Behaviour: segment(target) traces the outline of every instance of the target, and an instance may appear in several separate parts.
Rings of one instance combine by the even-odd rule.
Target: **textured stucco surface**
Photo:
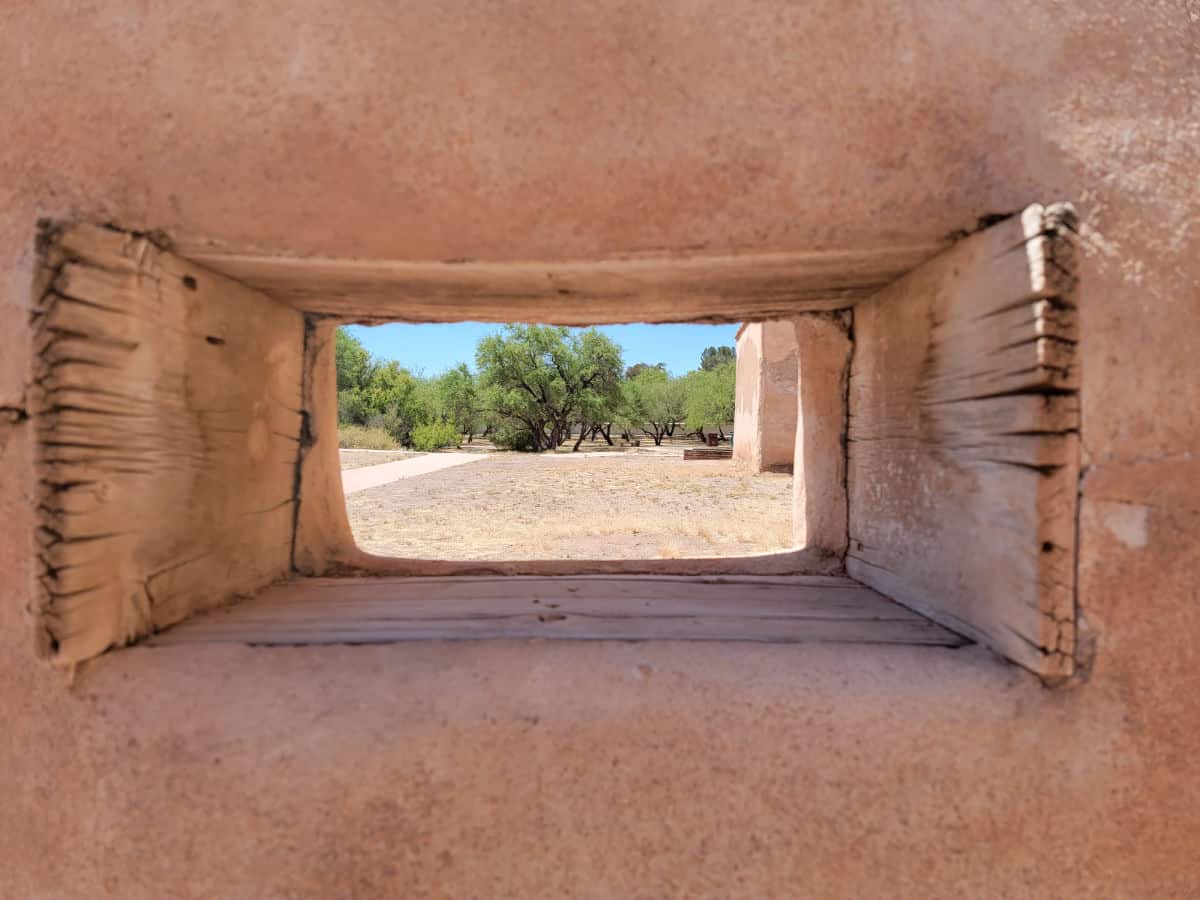
[[[735,399],[734,458],[756,471],[792,469],[798,410],[797,383],[797,337],[791,319],[746,323],[739,329],[737,337],[737,379]]]
[[[849,507],[846,442],[849,403],[847,386],[850,375],[850,360],[854,347],[849,335],[852,313],[844,311],[836,313],[815,313],[798,316],[790,323],[797,352],[794,356],[796,411],[792,427],[794,451],[793,480],[793,537],[798,546],[824,550],[840,561],[845,560],[848,541],[848,513]]]
[[[793,462],[798,411],[797,378],[798,357],[796,332],[790,320],[763,322],[764,350],[761,375],[762,379],[761,400],[759,411],[759,430],[761,434],[761,467],[765,469],[791,469]]]
[[[1198,19],[1181,2],[786,4],[783,2],[555,4],[216,3],[153,9],[125,1],[70,7],[10,4],[0,11],[0,120],[0,573],[0,896],[27,897],[581,895],[1193,897],[1200,893],[1198,554],[1200,526],[1200,348]],[[236,250],[411,259],[585,258],[626,253],[860,248],[935,241],[989,213],[1060,198],[1075,200],[1085,220],[1080,604],[1095,655],[1082,683],[1053,693],[983,652],[688,645],[451,645],[275,650],[131,649],[81,669],[73,683],[34,660],[27,611],[33,584],[30,424],[21,422],[34,219],[51,214],[165,229],[180,240]]]
[[[756,469],[760,468],[762,453],[762,426],[761,409],[763,353],[763,323],[744,323],[737,333],[736,348],[735,417],[733,427],[733,457],[738,463]]]

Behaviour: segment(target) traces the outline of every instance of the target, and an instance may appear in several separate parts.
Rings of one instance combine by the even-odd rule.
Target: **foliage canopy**
[[[337,331],[335,351],[340,424],[386,431],[396,443],[426,449],[454,446],[479,434],[490,435],[499,447],[537,451],[559,448],[572,434],[577,435],[576,450],[588,435],[611,441],[614,426],[629,439],[639,431],[659,444],[683,425],[690,433],[712,428],[721,431],[733,420],[735,357],[731,347],[710,347],[703,352],[700,368],[678,378],[670,375],[662,363],[624,365],[620,347],[598,330],[532,325],[510,325],[480,340],[475,350],[476,374],[464,363],[432,378],[414,374],[397,362],[373,359],[361,342],[344,328]]]
[[[728,346],[710,346],[703,351],[701,357],[701,369],[705,371],[711,371],[731,362],[736,362],[736,353],[735,348]]]

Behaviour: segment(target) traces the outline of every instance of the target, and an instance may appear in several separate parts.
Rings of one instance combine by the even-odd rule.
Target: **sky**
[[[377,326],[349,326],[350,332],[359,339],[373,356],[386,360],[394,359],[413,373],[427,376],[439,374],[465,361],[474,372],[474,350],[480,338],[500,330],[500,324],[471,322],[438,324],[389,324]],[[599,326],[599,330],[621,345],[626,366],[641,362],[652,364],[664,363],[671,375],[681,375],[699,367],[702,350],[710,346],[733,345],[738,325],[708,325],[686,324],[657,325],[634,324]]]

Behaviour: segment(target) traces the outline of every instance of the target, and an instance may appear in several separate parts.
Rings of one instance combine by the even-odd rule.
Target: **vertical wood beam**
[[[1073,672],[1075,640],[1075,566],[1079,456],[1078,289],[1074,246],[1075,216],[1069,204],[1036,205],[966,239],[854,308],[855,351],[850,388],[849,458],[850,536],[847,569],[852,576],[940,622],[987,645],[1051,681]]]
[[[37,471],[40,491],[38,541],[43,594],[38,612],[43,651],[57,662],[72,664],[175,623],[195,612],[256,590],[289,573],[297,450],[301,430],[300,397],[302,315],[259,292],[172,255],[141,235],[90,226],[47,227],[41,238],[32,333],[34,352],[30,411],[38,437]]]

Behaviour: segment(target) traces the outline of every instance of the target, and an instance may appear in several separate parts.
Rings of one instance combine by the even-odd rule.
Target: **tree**
[[[367,426],[385,428],[397,441],[406,446],[411,445],[411,429],[430,420],[431,412],[423,402],[421,384],[411,373],[393,360],[373,367],[370,380],[365,388],[357,389],[361,393],[366,406],[371,412],[366,421]]]
[[[664,437],[672,433],[677,422],[682,421],[685,415],[685,396],[680,379],[671,379],[663,369],[647,368],[624,383],[623,390],[625,409],[625,419],[634,427],[639,428],[653,439],[656,446],[660,446]]]
[[[644,371],[651,370],[658,370],[665,373],[666,369],[665,364],[661,362],[653,365],[646,363],[638,363],[628,367],[625,371],[625,379],[628,380],[635,378]]]
[[[438,414],[446,420],[454,424],[460,434],[466,434],[470,443],[480,419],[480,399],[475,378],[470,372],[466,364],[461,365],[446,372],[437,381]]]
[[[733,420],[735,403],[736,362],[730,361],[709,370],[695,370],[685,377],[686,406],[686,426],[690,431],[699,432],[707,425],[715,427],[724,438],[723,426]]]
[[[728,346],[710,346],[703,351],[701,357],[701,371],[711,371],[730,362],[736,362],[736,353],[735,348]]]
[[[620,401],[620,378],[623,366],[619,347],[595,328],[580,332],[561,327],[530,325],[509,325],[501,332],[482,339],[477,347],[476,358],[485,407],[498,416],[497,441],[514,448],[555,449],[565,440],[574,424],[604,421]]]
[[[335,333],[335,363],[337,378],[337,388],[339,392],[365,387],[369,380],[373,366],[370,355],[361,342],[344,328],[338,328]]]

